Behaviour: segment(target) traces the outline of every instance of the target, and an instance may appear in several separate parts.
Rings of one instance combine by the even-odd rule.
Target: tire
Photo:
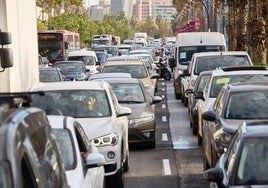
[[[197,141],[199,146],[202,146],[202,138],[198,132],[197,139]]]
[[[166,80],[170,80],[171,78],[171,74],[168,70],[164,70],[164,79]]]
[[[188,98],[186,97],[184,97],[184,99],[183,103],[186,108],[188,105]]]
[[[124,177],[123,172],[123,168],[121,168],[115,173],[117,174],[112,175],[108,177],[107,176],[106,187],[109,188],[123,188],[124,186],[123,175]]]
[[[204,153],[203,155],[203,169],[204,171],[210,168],[206,157]]]
[[[123,168],[124,172],[128,172],[129,170],[129,157],[127,156],[125,161],[123,165]]]

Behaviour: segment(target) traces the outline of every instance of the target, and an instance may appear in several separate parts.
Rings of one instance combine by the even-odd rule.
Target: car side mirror
[[[196,99],[200,99],[204,101],[205,100],[203,94],[203,92],[197,92],[195,93],[194,94],[194,98]]]
[[[219,184],[220,186],[218,187],[222,187],[223,175],[223,170],[221,168],[215,167],[213,168],[211,168],[205,171],[204,173],[204,177],[208,180],[212,182],[216,182],[218,186]]]
[[[1,72],[3,72],[5,68],[8,68],[13,66],[13,52],[11,48],[4,48],[4,45],[7,45],[12,43],[12,39],[11,34],[10,32],[1,32],[1,29],[0,31],[0,46],[1,44],[0,53],[0,57],[1,67],[4,69],[0,71]]]
[[[214,112],[210,111],[205,111],[207,112],[202,113],[202,119],[206,120],[207,121],[215,121],[216,119],[216,114]]]

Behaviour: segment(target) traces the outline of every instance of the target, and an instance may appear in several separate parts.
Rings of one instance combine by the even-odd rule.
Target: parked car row
[[[266,104],[268,101],[268,69],[263,66],[254,66],[246,52],[202,52],[193,54],[192,58],[188,65],[189,69],[185,69],[181,75],[183,77],[181,85],[181,99],[183,103],[188,109],[190,120],[190,126],[194,135],[197,135],[197,142],[202,148],[203,165],[206,178],[211,181],[214,187],[223,187],[249,185],[268,185],[267,171],[260,171],[252,173],[258,165],[265,165],[268,161],[268,159],[261,160],[265,157],[265,149],[268,145],[266,142],[266,130],[268,126],[268,109]],[[263,155],[260,157],[257,147]]]

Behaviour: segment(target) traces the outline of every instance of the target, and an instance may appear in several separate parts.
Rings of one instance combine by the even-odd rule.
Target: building
[[[133,6],[133,17],[135,17],[140,21],[145,21],[150,17],[154,19],[155,20],[159,14],[160,15],[161,15],[164,20],[169,22],[173,19],[173,15],[174,15],[177,13],[175,8],[172,3],[172,0],[165,0],[167,1],[159,0],[137,0],[135,4]]]
[[[132,16],[133,4],[133,0],[111,0],[111,13],[116,15],[117,14],[123,11],[124,13],[125,11],[125,15],[127,19],[130,19]]]

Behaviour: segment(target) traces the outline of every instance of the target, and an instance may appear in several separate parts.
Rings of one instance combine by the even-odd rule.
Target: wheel
[[[206,157],[204,153],[203,155],[203,169],[204,171],[210,168]]]
[[[197,141],[199,146],[202,146],[202,138],[198,132],[197,139]]]
[[[129,170],[129,157],[127,156],[125,161],[123,165],[124,172],[128,172]]]
[[[188,105],[188,98],[186,97],[184,97],[184,99],[183,103],[186,108]]]
[[[170,80],[171,78],[171,73],[167,70],[165,70],[164,73],[164,79],[166,80]]]
[[[116,172],[117,173],[108,177],[107,178],[106,183],[106,187],[111,188],[123,188],[124,186],[123,175],[124,177],[123,172],[123,168],[121,168]]]

